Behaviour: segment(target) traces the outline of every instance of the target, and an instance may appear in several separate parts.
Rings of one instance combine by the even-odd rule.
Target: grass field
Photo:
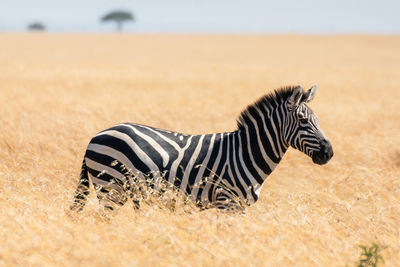
[[[107,35],[0,34],[0,265],[69,266],[150,266],[154,265],[203,266],[220,265],[293,266],[354,266],[361,251],[357,245],[375,242],[386,248],[381,252],[387,266],[399,266],[400,259],[400,36],[281,36]],[[78,179],[82,159],[87,143],[96,132],[120,122],[130,121],[186,133],[206,133],[232,131],[241,110],[264,94],[283,85],[300,84],[306,88],[318,82],[319,88],[311,107],[318,115],[322,128],[332,143],[335,155],[326,166],[314,165],[310,158],[291,148],[262,188],[260,200],[243,214],[226,214],[211,210],[199,212],[168,211],[150,205],[135,213],[132,203],[127,204],[109,222],[99,216],[97,201],[92,193],[85,210],[81,214],[68,216],[68,210]]]

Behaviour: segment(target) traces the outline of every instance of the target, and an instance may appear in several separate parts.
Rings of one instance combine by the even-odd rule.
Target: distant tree
[[[45,25],[43,23],[39,22],[35,22],[30,24],[29,24],[27,28],[30,31],[45,31],[46,29]]]
[[[120,33],[122,31],[122,27],[123,23],[130,21],[134,21],[135,20],[134,17],[131,12],[127,11],[119,10],[114,10],[116,11],[112,11],[101,18],[102,23],[103,22],[107,22],[112,21],[116,23],[117,25],[117,29]]]

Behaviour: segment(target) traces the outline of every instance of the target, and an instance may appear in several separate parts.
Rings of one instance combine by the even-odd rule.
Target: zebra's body
[[[140,178],[154,179],[160,177],[183,192],[186,192],[195,203],[203,205],[206,203],[221,208],[228,202],[238,198],[248,205],[257,201],[263,184],[268,175],[273,171],[290,145],[301,150],[314,158],[312,152],[321,149],[321,140],[326,140],[315,119],[314,125],[310,122],[310,129],[320,134],[307,141],[305,128],[297,133],[293,133],[294,128],[301,128],[301,124],[295,113],[301,112],[312,118],[313,112],[304,104],[300,104],[301,99],[290,99],[295,97],[295,92],[299,93],[299,86],[276,91],[275,94],[266,96],[247,108],[241,115],[238,122],[238,128],[235,132],[197,135],[185,135],[138,124],[128,123],[120,124],[105,130],[93,137],[88,146],[84,159],[80,182],[75,199],[75,204],[74,208],[81,209],[88,193],[89,182],[87,174],[91,176],[93,184],[103,186],[105,195],[109,192],[107,187],[122,190],[114,184],[115,179],[124,183],[128,179],[123,170],[124,166]],[[304,95],[313,98],[309,95],[315,92],[315,87],[312,93],[309,89]],[[121,205],[125,203],[126,199],[118,199],[117,203]],[[294,100],[298,101],[295,108],[291,110]],[[328,151],[327,160],[334,154]],[[302,89],[300,98],[304,97]]]

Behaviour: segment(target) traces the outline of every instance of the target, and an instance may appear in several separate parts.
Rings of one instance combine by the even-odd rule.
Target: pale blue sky
[[[111,9],[127,9],[132,11],[137,18],[137,22],[125,24],[124,30],[128,32],[147,32],[151,33],[166,32],[189,33],[324,33],[328,34],[345,33],[400,34],[400,0],[332,0],[328,1],[308,0],[174,0],[85,0],[70,0],[66,1],[54,0],[0,0],[0,31],[24,31],[29,23],[37,20],[43,22],[51,32],[109,32],[115,30],[115,25],[100,23],[99,18]]]

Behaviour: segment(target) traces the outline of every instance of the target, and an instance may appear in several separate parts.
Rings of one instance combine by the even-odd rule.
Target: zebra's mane
[[[258,99],[255,103],[249,105],[242,111],[237,120],[238,129],[243,129],[246,122],[250,120],[249,117],[252,114],[258,114],[256,107],[262,110],[264,106],[271,107],[275,107],[281,103],[287,100],[292,94],[294,90],[297,86],[285,86],[287,87],[282,87],[273,91],[273,92],[267,94]],[[258,117],[258,115],[255,116]]]

